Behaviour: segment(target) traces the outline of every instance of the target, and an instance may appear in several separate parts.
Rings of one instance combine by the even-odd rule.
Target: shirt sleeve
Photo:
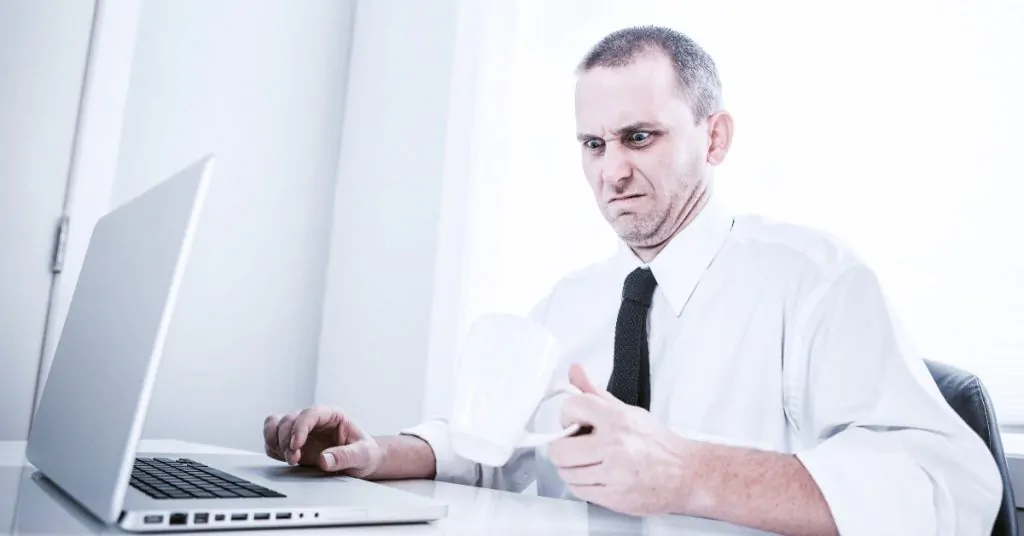
[[[506,464],[500,467],[487,466],[461,457],[452,450],[448,437],[448,425],[446,419],[433,419],[407,429],[401,430],[401,434],[418,437],[429,444],[434,453],[436,461],[436,473],[435,480],[460,484],[506,491],[520,492],[527,488],[535,479],[534,462],[534,449],[525,448],[517,449]]]
[[[535,462],[535,449],[531,448],[516,449],[506,464],[500,467],[486,466],[464,458],[455,453],[450,444],[447,419],[437,417],[407,429],[401,430],[400,434],[415,436],[427,442],[433,451],[436,461],[436,473],[435,480],[507,491],[522,492],[536,479]],[[552,293],[534,305],[529,315],[532,320],[544,324],[551,301]]]
[[[808,449],[796,454],[822,492],[840,532],[845,536],[888,534],[968,535],[989,535],[1001,502],[1002,482],[994,461],[985,444],[946,403],[921,359],[910,349],[872,271],[861,265],[850,268],[824,288],[796,320],[795,346],[785,362],[787,382],[787,409]]]

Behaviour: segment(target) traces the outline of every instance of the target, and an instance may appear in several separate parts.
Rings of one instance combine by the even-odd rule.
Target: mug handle
[[[572,424],[559,432],[545,433],[539,433],[524,431],[522,435],[515,445],[518,447],[531,447],[536,448],[554,441],[558,439],[571,436],[580,431],[580,426],[577,424]],[[578,395],[582,394],[581,390],[570,384],[561,384],[549,391],[544,398],[545,400],[559,394]]]

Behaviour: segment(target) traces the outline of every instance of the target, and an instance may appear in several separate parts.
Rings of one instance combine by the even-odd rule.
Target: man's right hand
[[[293,465],[315,466],[329,472],[340,472],[358,478],[365,478],[374,473],[381,464],[384,456],[382,448],[373,437],[363,432],[340,411],[329,407],[315,406],[281,417],[272,414],[265,419],[263,431],[267,456]]]

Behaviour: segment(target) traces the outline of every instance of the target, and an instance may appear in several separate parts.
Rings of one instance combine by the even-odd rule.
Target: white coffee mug
[[[461,348],[454,393],[454,406],[449,422],[449,437],[453,450],[462,457],[490,466],[504,466],[516,449],[522,447],[538,447],[578,432],[579,427],[575,424],[556,433],[529,433],[526,428],[542,401],[560,394],[580,394],[580,390],[567,382],[554,382],[553,377],[561,357],[561,350],[555,336],[544,327],[530,319],[508,314],[492,313],[481,316],[473,323]]]

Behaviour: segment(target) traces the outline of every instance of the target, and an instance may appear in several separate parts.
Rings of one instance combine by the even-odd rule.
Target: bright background
[[[610,253],[616,240],[598,214],[582,176],[574,134],[573,69],[588,47],[608,32],[627,25],[653,23],[671,26],[692,36],[712,55],[720,69],[726,107],[736,117],[735,143],[717,178],[717,187],[735,209],[818,227],[847,241],[877,270],[892,302],[922,356],[958,365],[980,375],[990,389],[1002,423],[1024,424],[1024,284],[1024,228],[1016,211],[1024,202],[1024,164],[1019,150],[1024,140],[1024,79],[1020,54],[1024,47],[1024,3],[911,0],[896,2],[630,2],[595,0],[583,2],[519,2],[513,13],[514,37],[496,60],[511,74],[483,72],[504,77],[512,87],[478,101],[478,111],[489,123],[474,133],[488,155],[473,177],[481,192],[472,219],[476,240],[468,253],[473,272],[463,293],[474,298],[462,311],[461,328],[483,309],[525,313],[561,275]]]
[[[1024,286],[1024,230],[1014,210],[1024,203],[1022,68],[1024,2],[1017,0],[711,1],[249,0],[38,0],[0,3],[0,136],[0,439],[24,439],[35,398],[43,387],[91,230],[97,217],[210,151],[220,161],[169,335],[144,435],[260,450],[263,416],[321,403],[339,406],[370,433],[386,434],[447,411],[460,337],[476,314],[496,310],[525,313],[562,275],[610,254],[616,243],[584,184],[574,134],[573,69],[587,48],[608,32],[631,24],[658,23],[689,33],[709,51],[720,67],[726,105],[736,117],[736,142],[717,179],[718,190],[737,210],[819,227],[848,241],[876,268],[921,355],[971,369],[989,386],[1002,424],[1024,425]],[[70,220],[64,267],[50,270],[59,217]]]

